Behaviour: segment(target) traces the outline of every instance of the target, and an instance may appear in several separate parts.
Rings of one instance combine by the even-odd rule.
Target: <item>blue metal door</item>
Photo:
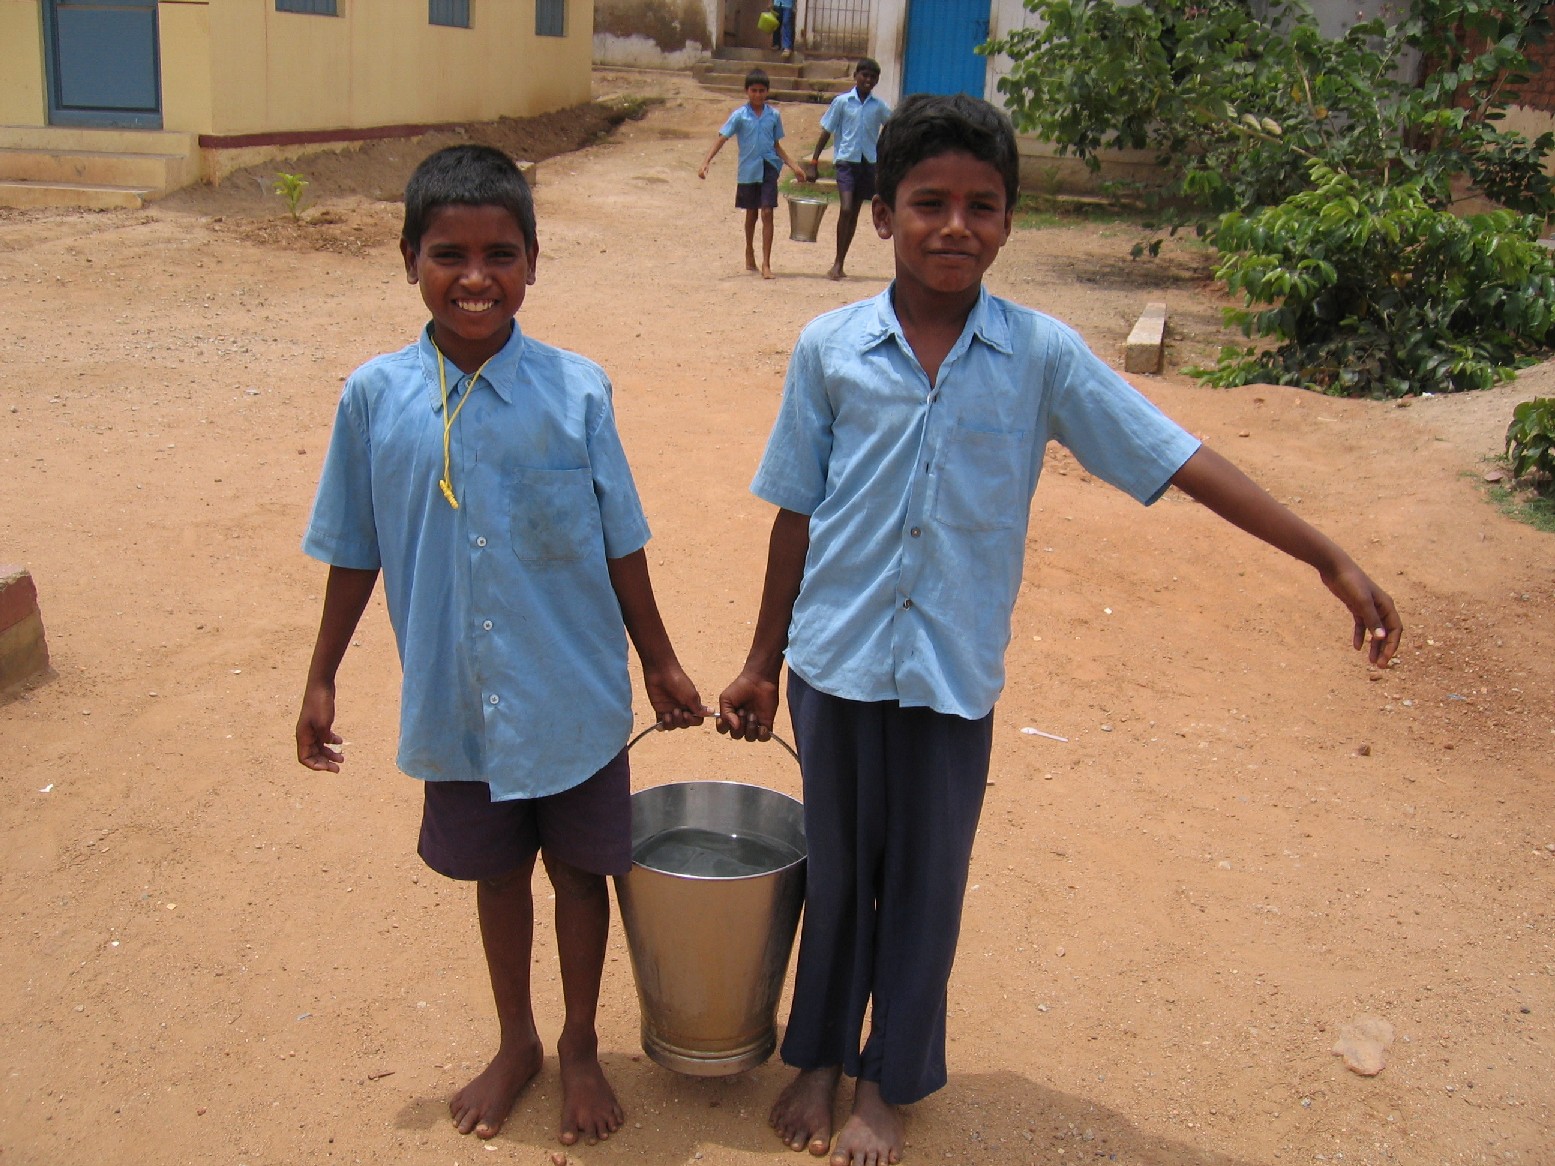
[[[965,93],[978,97],[984,97],[987,59],[973,50],[988,39],[990,0],[908,0],[902,93],[923,92],[944,94]]]
[[[43,10],[47,57],[48,108],[50,124],[147,128],[161,128],[157,16],[157,0],[45,0]]]

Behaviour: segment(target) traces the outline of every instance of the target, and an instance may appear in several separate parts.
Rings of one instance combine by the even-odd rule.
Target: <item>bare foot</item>
[[[817,1157],[824,1156],[829,1150],[833,1128],[833,1109],[840,1076],[840,1067],[833,1067],[800,1071],[778,1097],[769,1115],[769,1122],[788,1146],[796,1152],[806,1149]]]
[[[562,1144],[571,1146],[581,1140],[590,1145],[607,1138],[622,1127],[624,1114],[597,1058],[597,1039],[591,1032],[587,1037],[574,1040],[564,1035],[557,1045],[564,1098],[558,1138]]]
[[[839,281],[845,278],[844,272],[840,264],[834,264],[829,270],[827,274],[828,278],[834,281]]]
[[[745,258],[745,262],[746,270],[753,272],[758,271],[758,266],[755,257],[754,251],[747,251]]]
[[[761,271],[762,279],[773,279],[773,272],[769,264],[763,264]]]
[[[900,1162],[905,1143],[905,1126],[898,1110],[881,1099],[878,1083],[860,1079],[856,1085],[852,1113],[839,1134],[830,1161],[831,1166],[892,1166]]]
[[[490,1139],[499,1132],[523,1088],[540,1069],[543,1059],[543,1049],[536,1033],[514,1047],[502,1047],[485,1070],[450,1098],[449,1105],[451,1116],[461,1134],[475,1133],[479,1138]]]

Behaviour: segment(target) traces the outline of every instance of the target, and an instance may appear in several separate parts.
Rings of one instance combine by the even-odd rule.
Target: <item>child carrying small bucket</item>
[[[565,1017],[557,1044],[562,1096],[560,1142],[593,1142],[619,1130],[624,1115],[598,1061],[595,1021],[610,913],[606,878],[631,866],[630,795],[626,745],[632,722],[627,637],[638,649],[647,696],[664,728],[688,727],[709,715],[675,655],[656,606],[643,547],[649,534],[615,425],[609,380],[593,362],[525,336],[514,319],[535,276],[538,246],[531,193],[510,157],[488,146],[462,145],[437,152],[421,162],[406,187],[401,256],[433,319],[407,348],[369,360],[345,384],[303,548],[329,565],[321,619],[295,735],[298,760],[309,769],[338,772],[344,759],[335,727],[335,676],[381,572],[403,669],[398,767],[424,782],[419,854],[435,872],[476,883],[476,908],[500,1029],[500,1046],[487,1068],[449,1099],[459,1133],[493,1138],[544,1059],[531,1002],[532,870],[539,855],[552,885]]]
[[[873,223],[894,248],[895,280],[882,294],[818,317],[804,329],[791,358],[779,413],[751,490],[777,507],[756,630],[743,671],[721,694],[718,728],[748,742],[771,737],[785,656],[791,719],[801,762],[809,869],[793,998],[781,1056],[799,1071],[772,1108],[770,1121],[789,1148],[830,1156],[832,1166],[882,1166],[899,1161],[906,1144],[901,1106],[945,1086],[947,996],[971,854],[988,776],[993,720],[1023,565],[1031,501],[1049,439],[1063,442],[1088,471],[1149,505],[1173,485],[1226,519],[1310,566],[1352,613],[1354,646],[1381,667],[1396,654],[1402,627],[1392,600],[1342,550],[1161,413],[1057,320],[989,294],[981,280],[1009,236],[1018,188],[1018,155],[1009,118],[980,99],[917,94],[906,98],[881,132]],[[832,1145],[835,1100],[843,1073],[856,1079],[850,1115]]]
[[[780,161],[788,166],[802,183],[807,177],[781,146],[784,131],[780,114],[768,101],[770,82],[764,70],[754,69],[745,76],[744,87],[748,101],[729,115],[698,173],[698,177],[705,180],[712,161],[730,138],[738,138],[738,157],[736,207],[744,211],[745,265],[750,272],[758,269],[753,241],[758,216],[762,226],[762,256],[759,269],[763,278],[772,279],[771,254],[774,234],[773,211],[777,204]]]

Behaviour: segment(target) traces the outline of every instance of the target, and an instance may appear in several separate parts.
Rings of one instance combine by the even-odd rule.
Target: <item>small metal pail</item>
[[[776,1047],[775,1016],[803,901],[806,850],[800,801],[776,791],[737,782],[699,781],[648,788],[632,795],[634,863],[615,883],[640,1002],[643,1049],[658,1065],[698,1078],[734,1075],[762,1064]]]
[[[800,197],[785,194],[789,208],[791,232],[790,237],[791,241],[808,242],[816,242],[827,203],[824,199]]]

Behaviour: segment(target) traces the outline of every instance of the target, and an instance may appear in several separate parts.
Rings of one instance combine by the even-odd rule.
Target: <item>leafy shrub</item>
[[[1550,339],[1550,260],[1537,245],[1537,217],[1555,213],[1555,189],[1544,168],[1555,134],[1528,138],[1503,126],[1503,113],[1532,72],[1523,47],[1543,40],[1550,28],[1544,0],[1403,0],[1398,19],[1359,21],[1338,38],[1325,37],[1300,0],[1239,0],[1023,0],[1042,22],[992,41],[981,51],[1008,55],[1013,66],[999,84],[1015,122],[1100,168],[1099,151],[1116,147],[1154,150],[1160,165],[1160,223],[1172,231],[1191,223],[1226,256],[1219,274],[1247,305],[1231,314],[1247,335],[1280,342],[1271,352],[1228,347],[1215,370],[1194,370],[1220,385],[1267,378],[1348,395],[1397,396],[1410,391],[1453,391],[1492,385]],[[1466,193],[1481,194],[1507,209],[1458,221],[1449,209]],[[1134,247],[1135,256],[1156,252],[1160,240]]]
[[[1540,493],[1555,494],[1555,398],[1535,398],[1516,405],[1507,433],[1506,446],[1513,472],[1520,479],[1535,479]]]
[[[1215,234],[1223,257],[1216,274],[1232,292],[1242,292],[1248,307],[1227,310],[1227,320],[1248,336],[1277,340],[1273,349],[1225,348],[1215,370],[1192,370],[1216,386],[1268,381],[1350,396],[1398,397],[1416,391],[1452,392],[1490,387],[1530,360],[1555,334],[1555,259],[1538,241],[1542,220],[1505,210],[1463,217],[1431,205],[1416,182],[1387,187],[1366,187],[1350,176],[1313,163],[1312,188],[1252,215],[1228,214]]]

